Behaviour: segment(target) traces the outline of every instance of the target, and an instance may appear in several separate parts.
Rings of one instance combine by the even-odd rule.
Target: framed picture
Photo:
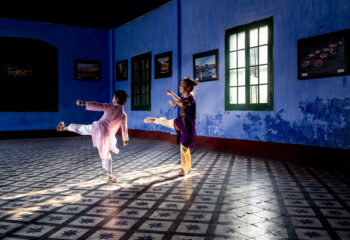
[[[172,75],[172,51],[164,53],[156,55],[155,55],[154,59],[155,73],[155,78],[162,78],[171,77]]]
[[[193,75],[195,80],[202,81],[207,81],[218,80],[218,49],[217,49],[215,50],[214,50],[193,55]]]
[[[97,81],[101,80],[101,63],[98,61],[77,60],[76,60],[75,61],[75,79],[80,80],[93,80]]]
[[[124,81],[128,79],[128,60],[124,60],[116,63],[116,81]]]
[[[335,32],[303,39],[298,40],[298,79],[302,80],[306,79],[330,77],[344,75],[348,75],[350,70],[349,63],[349,55],[350,47],[349,45],[350,29],[342,31]]]

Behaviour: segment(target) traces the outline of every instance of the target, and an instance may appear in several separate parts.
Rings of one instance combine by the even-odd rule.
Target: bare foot
[[[117,180],[113,175],[109,175],[108,177],[108,181],[114,183],[118,182],[117,181]]]
[[[64,131],[65,125],[63,121],[60,121],[57,126],[56,129],[58,131]]]
[[[144,122],[147,123],[154,123],[155,122],[155,118],[148,117],[144,119]]]
[[[188,175],[191,171],[186,172],[182,169],[178,174],[178,176],[183,176]]]

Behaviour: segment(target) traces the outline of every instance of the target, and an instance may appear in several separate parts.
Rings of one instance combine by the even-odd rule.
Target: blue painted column
[[[115,90],[115,71],[114,67],[115,61],[115,34],[114,30],[109,30],[109,61],[110,69],[109,73],[110,79],[110,102],[113,97],[113,94]]]
[[[182,29],[181,10],[181,0],[177,0],[177,39],[178,63],[178,85],[180,85],[182,80],[182,33],[181,35]],[[180,94],[178,86],[177,87],[177,95],[179,96],[182,94]],[[180,108],[177,109],[178,115],[180,115]]]

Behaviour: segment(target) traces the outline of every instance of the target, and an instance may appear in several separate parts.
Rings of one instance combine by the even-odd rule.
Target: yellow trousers
[[[191,159],[190,148],[186,147],[181,144],[180,145],[181,161],[183,171],[187,173],[187,172],[191,171]]]
[[[191,171],[191,157],[190,150],[189,148],[184,146],[181,143],[180,146],[181,162],[183,171],[187,173],[187,172]],[[157,124],[173,129],[174,129],[174,119],[168,120],[166,118],[162,117],[158,118],[156,118],[154,123]]]

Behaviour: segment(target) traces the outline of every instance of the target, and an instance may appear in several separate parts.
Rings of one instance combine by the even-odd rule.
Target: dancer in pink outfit
[[[104,113],[101,119],[88,125],[72,124],[66,126],[62,120],[57,127],[57,131],[68,131],[75,132],[82,135],[92,135],[93,147],[97,147],[102,162],[102,166],[108,171],[108,181],[113,182],[117,181],[112,172],[112,164],[111,151],[118,155],[119,151],[117,147],[117,140],[115,136],[119,128],[122,127],[122,133],[123,145],[126,146],[129,140],[127,126],[127,116],[124,111],[124,107],[129,97],[128,93],[122,90],[114,91],[113,101],[112,99],[113,104],[92,102],[88,102],[77,100],[76,103],[79,106],[86,106],[86,110],[97,111],[103,111]]]

